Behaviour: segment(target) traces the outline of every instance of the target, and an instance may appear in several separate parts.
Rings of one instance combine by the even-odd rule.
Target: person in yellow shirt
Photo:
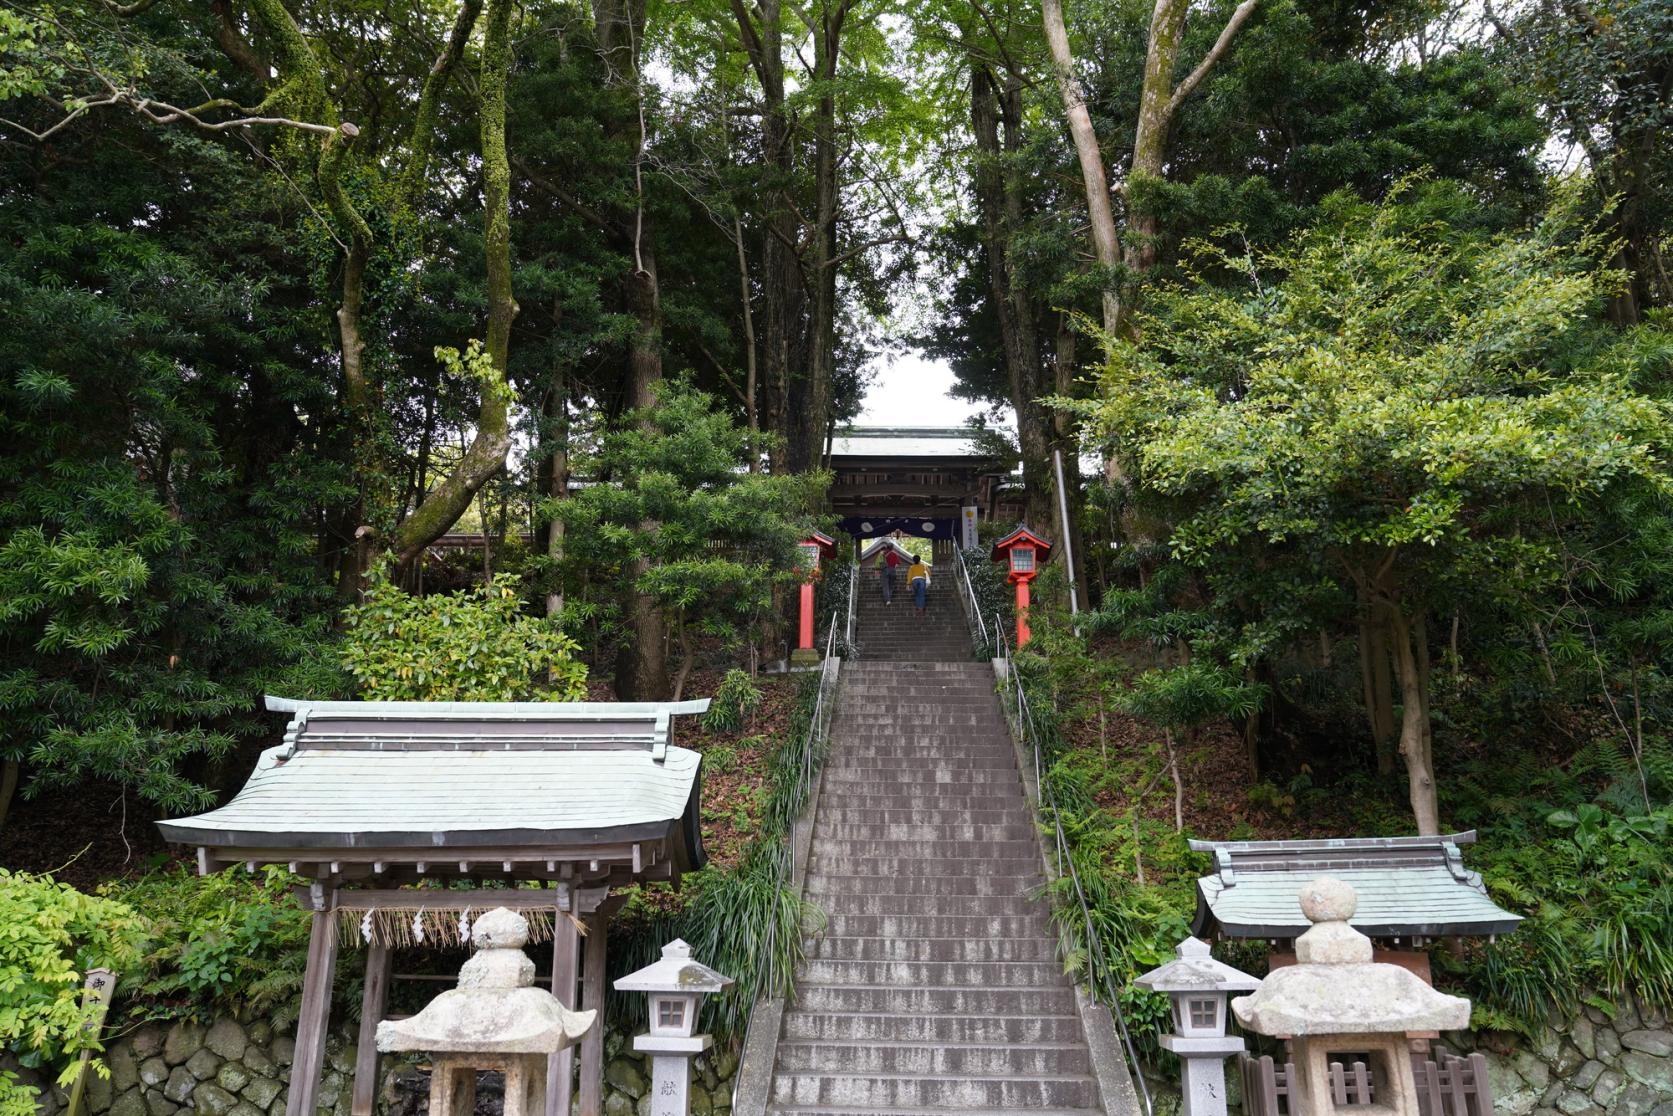
[[[907,579],[912,592],[916,610],[920,616],[925,615],[929,577],[929,568],[921,557],[915,557],[912,565],[907,572]]]

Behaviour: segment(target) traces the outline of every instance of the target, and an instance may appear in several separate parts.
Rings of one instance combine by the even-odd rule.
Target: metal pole
[[[1071,616],[1078,615],[1078,603],[1069,514],[1062,464],[1061,448],[1053,448],[1053,459],[1063,535],[1063,542],[1068,572],[1069,598]],[[1073,630],[1079,636],[1078,623]]]

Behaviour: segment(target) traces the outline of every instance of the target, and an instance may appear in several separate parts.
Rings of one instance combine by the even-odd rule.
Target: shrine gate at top
[[[851,427],[837,430],[832,441],[830,467],[834,474],[829,499],[840,529],[861,541],[897,532],[932,539],[936,558],[950,557],[961,535],[962,508],[975,507],[981,519],[1014,519],[1021,513],[1022,495],[996,457],[979,446],[970,429],[959,427]]]

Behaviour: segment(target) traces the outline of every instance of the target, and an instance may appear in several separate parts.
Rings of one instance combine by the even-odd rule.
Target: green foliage
[[[1215,719],[1237,720],[1246,717],[1260,708],[1265,696],[1265,687],[1248,681],[1227,670],[1201,660],[1170,668],[1148,670],[1133,679],[1129,688],[1117,697],[1117,705],[1133,715],[1177,730],[1194,728]]]
[[[182,173],[186,140],[80,149],[67,136],[62,154],[88,176],[86,187],[64,183],[40,196],[12,193],[0,202],[0,338],[0,569],[0,755],[27,762],[30,791],[94,778],[116,783],[173,812],[207,805],[208,793],[185,772],[227,752],[237,738],[267,727],[256,714],[260,694],[324,637],[327,584],[320,574],[306,517],[330,489],[332,471],[304,446],[294,414],[321,404],[320,386],[281,367],[304,324],[253,319],[257,305],[295,293],[263,263],[286,252],[255,222],[222,209],[220,219],[243,227],[224,241],[204,237],[200,222],[212,198],[250,197],[246,177],[214,160]],[[182,179],[190,196],[173,198],[170,221],[183,231],[164,245],[148,229]],[[11,144],[0,174],[13,181],[33,180]]]
[[[1477,998],[1478,1022],[1534,1033],[1554,1008],[1573,1009],[1583,990],[1594,989],[1615,1000],[1631,995],[1663,1008],[1673,1005],[1673,857],[1669,856],[1668,830],[1673,826],[1673,806],[1644,814],[1622,814],[1585,801],[1550,812],[1543,827],[1528,825],[1525,838],[1514,840],[1509,833],[1485,851],[1483,871],[1493,895],[1501,902],[1528,915],[1515,934],[1472,951],[1454,966]]]
[[[623,633],[622,600],[633,593],[649,597],[678,633],[697,632],[736,647],[771,609],[773,586],[796,580],[796,543],[805,531],[804,513],[821,481],[821,477],[751,474],[745,470],[752,448],[749,436],[710,397],[683,380],[662,383],[656,404],[604,434],[596,455],[579,461],[576,469],[612,480],[582,489],[548,509],[566,525],[566,547],[560,569],[572,614],[599,623],[606,634]]]
[[[632,933],[612,940],[612,973],[627,973],[656,959],[663,944],[677,936],[685,940],[705,963],[732,976],[736,983],[721,994],[707,998],[701,1025],[723,1037],[739,1035],[753,1005],[765,996],[784,998],[792,994],[794,973],[804,956],[804,941],[824,929],[824,912],[790,888],[791,827],[806,808],[810,788],[803,775],[822,764],[825,740],[810,741],[808,731],[819,694],[819,675],[800,675],[798,701],[787,731],[771,757],[761,828],[741,862],[729,871],[710,866],[693,877],[689,898],[677,911],[635,919],[632,907],[619,916],[633,925]],[[609,1003],[610,1016],[636,1026],[644,1020],[645,996],[612,996]]]
[[[1127,774],[1106,771],[1099,757],[1065,747],[1058,729],[1059,714],[1039,680],[1025,665],[1021,682],[1028,690],[1033,729],[1040,741],[1046,766],[1044,800],[1056,805],[1042,809],[1042,822],[1062,825],[1069,861],[1044,889],[1051,900],[1051,919],[1066,944],[1065,970],[1083,982],[1100,1001],[1117,996],[1129,1031],[1138,1049],[1153,1056],[1158,1035],[1166,1030],[1167,998],[1132,989],[1131,978],[1172,958],[1174,945],[1187,934],[1194,903],[1192,861],[1180,834],[1116,825],[1095,799],[1096,782],[1103,776],[1122,778]],[[1150,886],[1137,884],[1124,868],[1142,855],[1161,879]]]
[[[82,982],[87,969],[103,967],[125,976],[139,955],[146,924],[129,906],[111,899],[86,895],[44,876],[0,870],[0,1046],[16,1053],[23,1066],[59,1069],[57,1084],[67,1087],[74,1078],[79,1053],[98,1050],[97,1031],[83,1028],[91,1016],[82,1008]],[[35,1090],[21,1084],[12,1073],[0,1073],[0,1114],[33,1113]]]
[[[136,912],[146,925],[146,946],[134,973],[125,981],[123,996],[134,1012],[153,1018],[207,1018],[231,1005],[266,1013],[299,997],[305,966],[310,917],[294,901],[290,891],[297,879],[276,866],[268,866],[255,876],[238,867],[201,878],[181,867],[156,871],[136,880],[106,886],[101,894]]]
[[[347,633],[342,650],[343,665],[356,679],[365,698],[376,700],[472,701],[580,700],[585,697],[586,665],[574,656],[580,648],[549,620],[523,615],[515,576],[503,574],[472,590],[416,598],[385,580],[372,586],[364,603],[346,610]]]
[[[761,705],[765,695],[747,671],[733,668],[726,673],[712,698],[710,707],[703,720],[704,727],[712,731],[730,732],[740,729]]]
[[[1174,553],[1198,562],[1246,544],[1296,548],[1322,556],[1407,548],[1441,573],[1466,562],[1474,577],[1534,558],[1525,543],[1480,534],[1496,504],[1539,496],[1578,500],[1626,477],[1662,478],[1659,446],[1668,434],[1665,408],[1632,389],[1628,346],[1598,332],[1587,318],[1616,280],[1596,263],[1605,246],[1576,233],[1579,215],[1565,205],[1526,235],[1486,237],[1463,234],[1446,218],[1466,200],[1449,186],[1412,184],[1394,204],[1372,208],[1338,198],[1334,220],[1281,250],[1245,257],[1202,245],[1198,268],[1247,275],[1248,283],[1224,288],[1199,284],[1159,296],[1142,332],[1144,343],[1116,342],[1095,421],[1138,463],[1143,483],[1196,505],[1174,528]]]

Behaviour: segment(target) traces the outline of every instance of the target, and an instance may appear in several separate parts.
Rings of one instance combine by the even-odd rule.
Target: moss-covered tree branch
[[[486,356],[481,369],[483,380],[475,436],[453,472],[425,497],[399,528],[394,547],[402,564],[415,560],[427,545],[454,524],[484,484],[503,469],[510,442],[508,361],[512,323],[518,310],[512,289],[510,247],[510,171],[505,138],[506,101],[510,59],[510,24],[512,0],[493,0],[487,5],[480,80],[481,95],[480,126],[484,197],[484,231],[488,308]]]

